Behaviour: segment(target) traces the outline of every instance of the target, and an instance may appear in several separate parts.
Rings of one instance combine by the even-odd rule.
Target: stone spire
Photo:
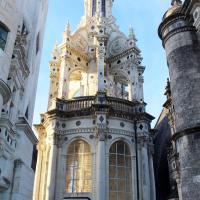
[[[171,5],[174,6],[182,5],[182,1],[180,0],[172,0]]]
[[[129,38],[131,38],[135,41],[137,41],[134,31],[133,27],[130,25],[129,30]]]
[[[65,28],[63,35],[63,41],[67,42],[67,40],[68,42],[71,35],[71,27],[69,21],[68,22]]]
[[[71,34],[71,28],[69,20],[68,20],[67,24],[65,28],[65,32],[69,35]]]

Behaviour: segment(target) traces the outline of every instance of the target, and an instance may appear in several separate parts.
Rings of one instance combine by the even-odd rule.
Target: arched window
[[[120,200],[124,199],[128,200],[132,200],[132,184],[131,155],[128,145],[125,142],[121,141],[116,141],[111,147],[109,153],[109,200]]]
[[[92,0],[92,16],[94,16],[96,12],[96,0]]]
[[[7,27],[3,24],[0,22],[0,49],[4,51],[5,49],[6,44],[7,40],[8,33],[9,31]]]
[[[82,140],[77,140],[73,142],[72,142],[69,147],[67,153],[67,161],[66,182],[66,192],[69,193],[76,193],[91,192],[92,188],[92,157],[91,150],[89,144]]]
[[[102,0],[101,10],[102,10],[103,17],[106,17],[106,1],[104,0]]]

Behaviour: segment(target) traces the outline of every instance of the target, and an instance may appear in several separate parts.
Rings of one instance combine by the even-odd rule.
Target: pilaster
[[[58,98],[65,99],[68,97],[68,93],[69,85],[68,87],[69,81],[67,80],[68,78],[68,70],[67,61],[68,55],[64,52],[61,58],[60,76],[59,83],[59,87]],[[64,49],[63,51],[65,51]]]
[[[96,153],[97,151],[96,163],[97,163],[96,167],[97,185],[96,189],[97,195],[97,200],[101,200],[106,199],[106,193],[107,195],[106,186],[106,176],[107,172],[106,163],[106,148],[107,128],[107,121],[106,112],[104,111],[97,111],[95,112],[96,118],[96,130],[97,146]],[[97,94],[97,103],[100,99],[100,101],[102,105],[105,99],[105,98],[104,94]]]

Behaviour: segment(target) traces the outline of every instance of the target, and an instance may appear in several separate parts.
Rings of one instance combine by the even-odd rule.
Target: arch
[[[85,85],[84,82],[82,82],[85,72],[86,71],[80,70],[76,69],[78,70],[73,70],[69,75],[69,81],[68,86],[69,90],[68,97],[69,99],[74,98],[74,96],[77,92],[78,90],[80,95],[78,96],[83,96],[84,94],[84,89]]]
[[[132,176],[131,151],[129,145],[123,140],[118,140],[111,145],[109,151],[109,200],[117,200],[121,199],[132,200],[132,195],[133,197],[132,190]]]
[[[127,138],[123,137],[116,137],[116,138],[112,140],[108,146],[107,151],[107,152],[109,155],[109,151],[112,145],[117,142],[120,141],[122,141],[127,144],[130,150],[131,156],[135,156],[134,145],[136,144]]]
[[[92,153],[90,144],[85,141],[86,140],[80,139],[76,139],[70,143],[67,149],[66,164],[66,192],[69,193],[87,193],[91,192],[92,188]]]

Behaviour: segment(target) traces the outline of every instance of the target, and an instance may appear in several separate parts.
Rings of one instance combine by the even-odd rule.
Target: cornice
[[[182,130],[182,131],[176,133],[172,136],[172,140],[174,140],[175,141],[184,136],[186,136],[198,134],[200,135],[200,126],[198,125],[195,127],[194,127]]]
[[[26,135],[30,140],[33,144],[37,144],[38,142],[38,140],[35,135],[33,131],[26,118],[24,117],[20,117],[19,116],[18,121],[16,124],[16,128],[19,129],[23,130]]]

